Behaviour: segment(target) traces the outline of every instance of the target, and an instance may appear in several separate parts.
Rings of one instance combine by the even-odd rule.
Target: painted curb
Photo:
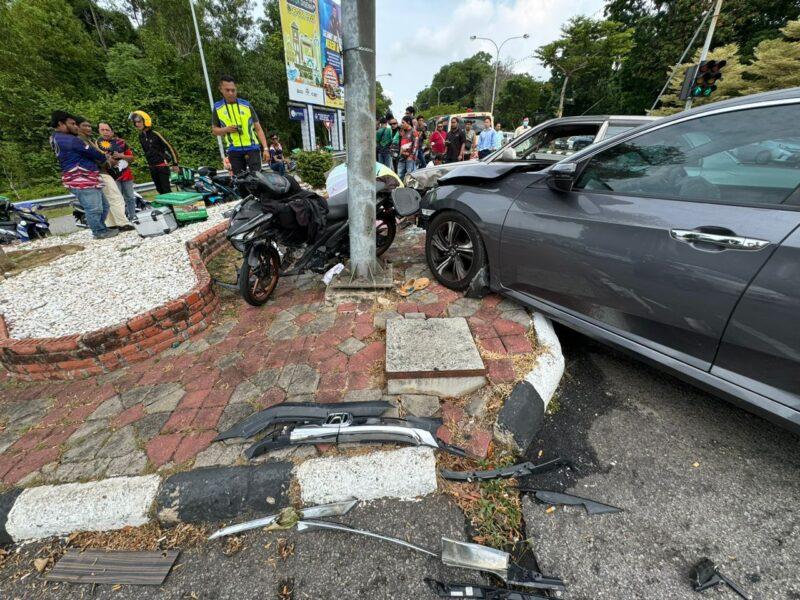
[[[564,373],[565,363],[560,343],[550,320],[540,313],[534,312],[531,317],[538,344],[545,349],[537,358],[533,369],[515,387],[503,406],[496,420],[493,433],[494,439],[503,445],[512,448],[517,454],[525,455],[534,441],[543,423],[547,408],[555,393]]]

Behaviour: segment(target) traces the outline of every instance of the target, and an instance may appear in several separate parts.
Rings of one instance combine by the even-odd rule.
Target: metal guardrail
[[[15,202],[14,205],[23,208],[28,208],[34,205],[38,205],[44,208],[56,208],[69,205],[76,197],[72,194],[67,194],[25,201]],[[133,185],[136,192],[145,192],[155,189],[155,185],[152,181]],[[344,161],[346,154],[345,150],[331,153],[334,159],[334,163],[337,164]],[[269,166],[265,163],[262,168]]]
[[[25,201],[15,202],[14,205],[24,209],[34,205],[38,205],[44,208],[56,208],[69,205],[75,198],[74,194],[69,193],[62,195]],[[154,182],[146,182],[148,183],[135,184],[134,189],[139,192],[149,191],[156,188]]]

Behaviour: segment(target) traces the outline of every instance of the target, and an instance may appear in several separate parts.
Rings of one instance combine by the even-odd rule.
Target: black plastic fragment
[[[527,462],[509,466],[498,469],[479,471],[466,471],[462,472],[443,469],[439,471],[441,475],[445,480],[460,481],[486,480],[500,478],[516,478],[525,477],[541,473],[550,471],[562,466],[566,466],[573,468],[572,463],[566,459],[556,458],[549,461],[538,464],[531,462]]]
[[[734,582],[724,575],[720,573],[717,566],[713,561],[706,557],[702,559],[691,568],[690,577],[694,591],[701,592],[722,583],[727,585],[742,598],[749,600],[749,596]]]
[[[346,402],[331,404],[307,403],[283,403],[263,410],[253,414],[238,423],[226,431],[219,433],[213,441],[219,441],[231,438],[249,438],[274,424],[285,423],[305,424],[310,423],[323,424],[332,413],[349,413],[355,417],[378,417],[393,407],[389,402],[381,400]]]
[[[441,598],[459,598],[489,600],[548,600],[546,596],[501,588],[467,584],[463,583],[443,583],[430,578],[425,578],[424,580],[431,590]]]
[[[577,496],[559,492],[538,489],[520,486],[518,491],[532,494],[534,498],[544,504],[555,505],[583,505],[589,515],[616,513],[623,511],[620,508]]]

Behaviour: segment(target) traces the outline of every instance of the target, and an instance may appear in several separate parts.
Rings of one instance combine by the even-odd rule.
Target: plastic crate
[[[180,224],[184,224],[188,222],[202,221],[207,219],[208,215],[202,194],[194,192],[172,192],[170,193],[157,195],[151,204],[155,208],[167,206],[172,208],[176,221]]]

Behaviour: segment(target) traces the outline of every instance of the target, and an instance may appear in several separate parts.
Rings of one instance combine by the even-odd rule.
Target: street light
[[[437,88],[433,86],[431,86],[432,91],[433,90],[437,90],[437,106],[441,104],[440,98],[441,92],[442,91],[448,89],[454,89],[454,88],[453,84],[449,86],[445,86],[441,88]]]
[[[499,64],[500,51],[506,42],[516,39],[528,39],[530,36],[526,33],[522,35],[510,37],[505,40],[499,45],[492,39],[473,35],[470,36],[470,40],[482,40],[491,42],[496,47],[496,53],[495,70],[492,94],[492,98],[490,111],[493,115],[494,111],[495,96]]]
[[[383,73],[385,74],[380,74],[376,75],[376,78],[385,77],[391,77],[392,75],[392,73]]]

